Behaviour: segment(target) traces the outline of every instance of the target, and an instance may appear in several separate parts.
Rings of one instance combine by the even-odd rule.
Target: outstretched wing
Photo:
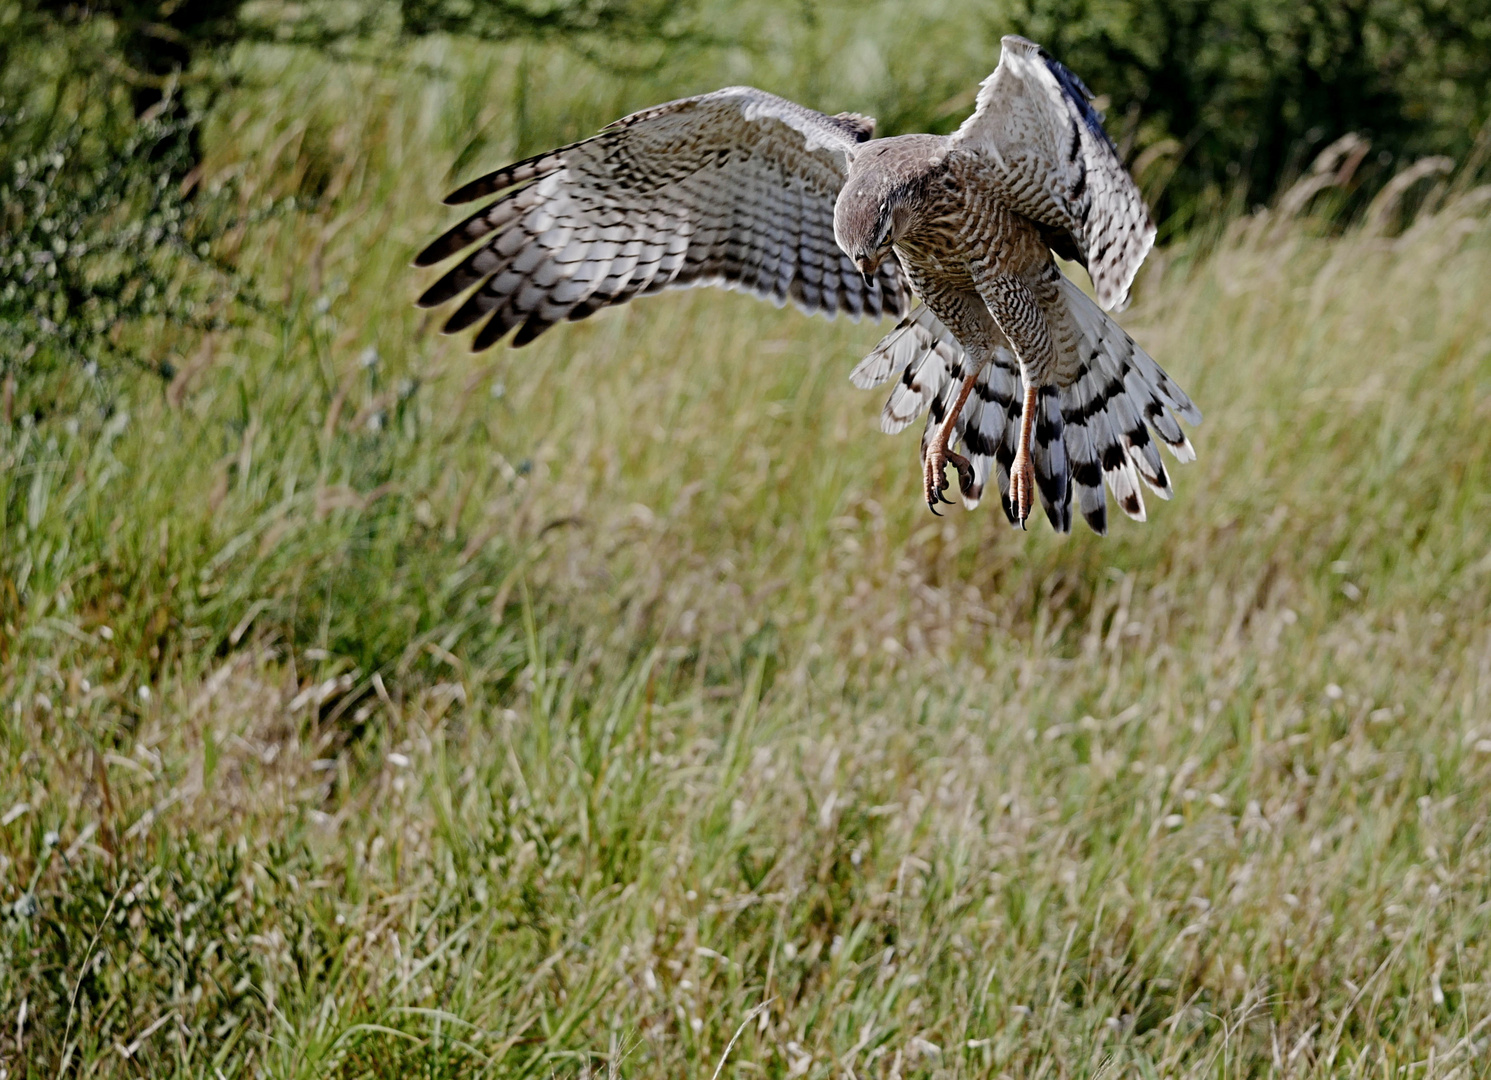
[[[976,110],[951,137],[955,145],[988,157],[1002,196],[1013,208],[1044,227],[1055,251],[1067,257],[1075,253],[1092,277],[1099,303],[1106,309],[1122,308],[1137,270],[1153,244],[1156,229],[1138,190],[1124,167],[1091,102],[1092,95],[1081,80],[1032,41],[1014,35],[1003,37],[1000,64],[979,90]]]
[[[735,87],[654,107],[617,121],[592,138],[520,162],[473,181],[446,198],[450,205],[508,192],[444,234],[417,256],[415,265],[430,266],[480,243],[418,299],[422,307],[438,306],[477,286],[444,325],[448,333],[485,321],[472,346],[481,351],[518,327],[512,345],[522,346],[560,320],[576,320],[643,293],[707,283],[743,289],[781,304],[790,299],[807,312],[900,315],[909,305],[909,293],[892,259],[869,285],[833,239],[833,207],[847,172],[847,153],[873,134],[873,120],[847,113],[831,117],[753,88]]]

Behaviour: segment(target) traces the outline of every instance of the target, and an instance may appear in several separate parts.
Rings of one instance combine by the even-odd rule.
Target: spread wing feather
[[[902,315],[911,296],[893,259],[867,284],[833,239],[833,207],[847,171],[846,154],[873,133],[873,120],[850,114],[827,116],[750,87],[736,87],[647,109],[615,122],[596,136],[505,167],[464,185],[445,199],[452,205],[504,193],[433,241],[414,260],[427,267],[466,251],[464,258],[426,289],[418,304],[432,308],[469,293],[443,328],[453,333],[485,320],[472,345],[483,350],[516,328],[513,346],[524,345],[551,326],[665,288],[712,284],[751,292],[780,305],[789,300],[810,314]]]
[[[1106,309],[1122,309],[1137,270],[1153,244],[1156,230],[1136,185],[1123,166],[1091,103],[1092,95],[1082,81],[1032,41],[1014,35],[1003,37],[1000,65],[981,85],[975,111],[951,138],[954,144],[987,157],[1001,196],[1017,211],[1044,227],[1052,247],[1065,256],[1075,253],[1092,277],[1099,303]]]

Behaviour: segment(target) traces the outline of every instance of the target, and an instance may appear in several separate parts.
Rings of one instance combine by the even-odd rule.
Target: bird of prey
[[[855,114],[826,115],[754,88],[734,87],[657,106],[618,120],[595,136],[483,175],[446,197],[449,205],[500,195],[430,244],[414,261],[422,267],[468,252],[418,299],[432,308],[471,290],[443,328],[452,333],[481,322],[472,347],[481,351],[516,329],[512,345],[523,346],[552,325],[667,288],[717,283],[816,313],[902,317],[850,377],[861,388],[897,380],[881,417],[884,430],[895,433],[929,410],[922,442],[923,494],[933,513],[947,498],[946,466],[954,465],[964,505],[976,506],[993,471],[1009,522],[1023,527],[1037,496],[1055,529],[1070,531],[1073,499],[1092,530],[1107,531],[1105,481],[1128,516],[1145,520],[1139,480],[1167,499],[1171,486],[1151,432],[1183,462],[1195,455],[1176,418],[1199,423],[1200,410],[1104,310],[1120,309],[1156,230],[1081,80],[1032,41],[1007,35],[998,67],[981,85],[974,113],[952,134],[873,138],[874,120]],[[1097,303],[1061,272],[1053,253],[1088,270]]]

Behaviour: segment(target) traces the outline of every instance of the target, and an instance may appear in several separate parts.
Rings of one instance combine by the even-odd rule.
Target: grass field
[[[1153,256],[1125,323],[1207,412],[1173,500],[1101,537],[1012,531],[994,506],[933,520],[920,502],[915,437],[878,434],[880,398],[853,390],[846,374],[883,328],[821,322],[719,292],[674,293],[553,332],[528,349],[473,357],[415,309],[410,254],[451,218],[436,202],[453,177],[590,128],[663,89],[643,82],[619,105],[611,83],[524,58],[534,104],[507,110],[511,54],[471,63],[463,79],[336,68],[264,52],[257,80],[220,106],[207,135],[212,183],[232,181],[254,220],[224,245],[256,278],[264,305],[241,331],[160,344],[176,375],[67,376],[20,389],[0,441],[0,1076],[305,1077],[1474,1077],[1491,1075],[1491,237],[1484,189],[1443,191],[1402,235],[1324,236],[1310,221],[1258,215]]]

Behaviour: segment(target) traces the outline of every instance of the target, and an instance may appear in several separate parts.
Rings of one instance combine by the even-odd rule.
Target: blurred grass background
[[[415,308],[410,254],[451,219],[437,200],[454,182],[655,101],[739,80],[907,127],[956,124],[1010,24],[1051,12],[944,5],[308,7],[221,5],[196,40],[168,20],[193,8],[5,8],[4,391],[0,447],[0,1061],[5,1076],[460,1077],[1486,1076],[1491,1055],[1491,798],[1491,238],[1479,122],[1440,84],[1445,161],[1393,185],[1417,151],[1406,141],[1385,162],[1326,129],[1260,187],[1228,188],[1199,166],[1123,322],[1208,412],[1174,501],[1106,537],[1011,531],[996,511],[931,519],[919,502],[915,441],[876,432],[879,399],[851,389],[846,373],[885,328],[806,319],[731,293],[669,294],[553,332],[528,349],[472,356]],[[154,76],[131,31],[194,45],[187,71]],[[1083,9],[1113,36],[1126,7]]]

